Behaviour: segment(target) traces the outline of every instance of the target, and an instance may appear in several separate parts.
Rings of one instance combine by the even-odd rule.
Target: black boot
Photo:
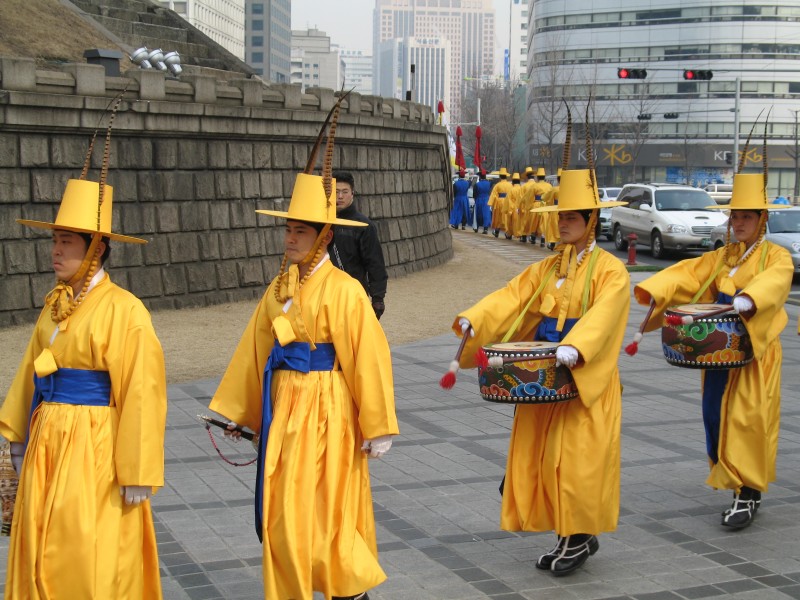
[[[499,229],[494,229],[493,232],[494,237],[498,238],[499,234]]]
[[[535,565],[537,569],[549,571],[555,558],[561,553],[563,544],[566,538],[565,537],[557,536],[557,542],[554,548],[549,552],[539,557]]]
[[[582,566],[590,556],[596,553],[599,548],[599,542],[596,536],[587,534],[575,534],[564,538],[559,552],[550,562],[550,570],[554,576],[564,576],[573,572]],[[543,562],[547,562],[546,558]]]
[[[527,236],[521,236],[519,239],[520,242],[525,243],[527,242]]]
[[[368,596],[367,592],[363,592],[354,596],[342,597],[332,596],[332,600],[369,600],[369,596]]]
[[[544,248],[545,246],[545,239],[544,236],[541,240],[540,245],[540,247]]]
[[[482,233],[483,234],[488,234],[488,228],[484,227]]]
[[[465,230],[465,226],[463,223],[461,226],[462,231],[463,230]]]
[[[761,492],[743,485],[739,494],[734,493],[734,500],[731,508],[722,513],[721,525],[735,529],[742,529],[750,525],[754,519],[761,502]]]

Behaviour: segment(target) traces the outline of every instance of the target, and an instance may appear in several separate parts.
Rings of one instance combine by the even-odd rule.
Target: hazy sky
[[[292,29],[316,28],[329,34],[332,42],[348,49],[372,51],[372,18],[376,0],[342,0],[338,1],[302,0],[291,0],[291,23]],[[507,44],[508,32],[509,4],[508,0],[494,0],[495,9],[497,46],[503,47]]]

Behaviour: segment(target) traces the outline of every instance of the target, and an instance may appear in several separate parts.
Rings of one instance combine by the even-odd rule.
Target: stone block
[[[242,102],[243,106],[254,107],[261,107],[263,104],[263,97],[264,85],[261,81],[252,79],[239,79],[231,82],[231,85],[238,87],[242,92]]]
[[[178,168],[178,141],[175,139],[152,139],[152,146],[153,167],[156,169],[163,169],[172,170]]]
[[[153,171],[141,172],[136,174],[139,193],[139,200],[145,202],[159,202],[163,200],[163,189],[161,183],[161,174]]]
[[[169,236],[169,255],[171,263],[182,263],[197,262],[200,256],[198,244],[197,234],[193,233],[175,233]]]
[[[209,229],[209,203],[205,201],[194,201],[190,202],[183,202],[180,206],[181,231],[203,231]]]
[[[234,230],[230,231],[223,231],[219,233],[220,252],[220,256],[222,260],[243,258],[247,258],[246,233],[242,230]]]
[[[311,147],[303,144],[297,144],[292,147],[293,159],[292,170],[296,172],[300,172],[304,170],[308,162],[311,149]],[[324,158],[324,154],[325,150],[323,145],[319,150],[316,159],[314,169],[317,174],[321,171],[317,171],[317,165],[321,165]]]
[[[238,135],[242,136],[247,135],[247,119],[238,117],[210,116],[206,116],[201,119],[199,124],[201,132],[205,134]]]
[[[318,111],[327,113],[334,105],[336,101],[333,90],[328,88],[312,87],[306,89],[306,93],[317,98],[319,103],[318,107]]]
[[[59,204],[68,178],[63,171],[37,170],[31,171],[31,199],[35,202],[51,202]]]
[[[143,253],[145,246],[137,244],[117,242],[111,241],[112,250],[109,259],[109,265],[118,268],[122,268],[139,267],[144,265]]]
[[[114,170],[109,173],[108,181],[113,189],[113,199],[115,207],[122,203],[129,203],[138,202],[138,188],[137,183],[138,173],[135,171]]]
[[[23,203],[30,201],[31,197],[31,191],[29,171],[21,169],[10,169],[0,168],[0,204]]]
[[[50,166],[49,137],[45,135],[41,135],[27,134],[20,139],[20,165],[25,168],[43,167],[46,168]]]
[[[201,128],[201,118],[196,116],[189,116],[149,114],[145,117],[143,130],[149,132],[160,133],[165,131],[177,133],[181,133],[195,134],[200,132]]]
[[[184,139],[180,139],[177,146],[178,161],[177,167],[184,169],[206,169],[209,165],[209,160],[207,142],[203,140]]]
[[[253,160],[253,168],[257,170],[262,169],[267,169],[272,166],[271,153],[271,144],[264,142],[256,142],[252,144]],[[0,140],[0,147],[2,143]]]
[[[53,288],[55,284],[54,274],[51,272],[32,275],[30,279],[31,283],[32,297],[33,304],[35,308],[40,309],[45,305],[45,299],[47,295]]]
[[[28,275],[21,274],[17,275],[4,275],[0,280],[0,310],[6,311],[11,310],[15,310],[30,309],[34,307],[32,297],[30,279]]]
[[[194,195],[196,200],[216,200],[216,192],[214,182],[214,173],[210,171],[193,171],[194,187]]]
[[[5,267],[7,275],[24,274],[28,274],[37,272],[36,256],[32,249],[29,241],[24,240],[21,241],[4,242]]]
[[[83,167],[88,146],[87,140],[83,138],[77,137],[58,136],[50,139],[50,164],[55,168],[79,169]]]
[[[126,72],[126,76],[132,78],[138,82],[139,86],[139,98],[142,100],[164,100],[166,97],[165,82],[165,76],[163,72],[153,69],[148,70],[136,69],[132,69]]]
[[[291,144],[272,144],[272,165],[274,169],[294,169],[292,148]]]
[[[224,169],[228,167],[227,158],[227,144],[224,142],[216,141],[208,142],[208,167],[215,169]]]
[[[12,168],[20,166],[19,135],[12,133],[0,133],[0,168]]]
[[[128,288],[133,294],[142,299],[147,298],[156,298],[164,295],[163,287],[160,268],[152,268],[142,267],[128,270]]]
[[[209,291],[216,289],[217,285],[215,264],[211,263],[194,263],[186,265],[186,271],[188,287],[190,293]]]
[[[113,155],[116,156],[116,167],[126,169],[151,169],[154,167],[153,160],[153,152],[151,140],[148,138],[123,138],[117,137]]]
[[[347,97],[346,104],[347,102],[347,113],[352,114],[359,114],[362,109],[362,97],[360,93],[356,92],[351,92]]]
[[[237,288],[239,284],[238,275],[238,261],[225,261],[216,264],[217,284],[219,289],[228,289]]]
[[[209,202],[210,229],[215,230],[225,230],[230,229],[230,204],[226,201]]]
[[[36,91],[36,64],[34,59],[26,58],[14,58],[4,57],[0,59],[0,69],[2,72],[2,85],[5,90]]]
[[[255,258],[238,262],[240,286],[250,286],[263,285],[265,280],[261,261]]]
[[[104,96],[106,80],[105,68],[101,65],[88,64],[84,63],[67,63],[63,68],[65,72],[72,74],[75,80],[75,94],[81,96]]]
[[[283,188],[283,178],[281,173],[276,171],[263,171],[258,173],[260,182],[260,198],[282,198],[286,195]]]
[[[189,171],[174,170],[176,171],[160,172],[158,176],[161,181],[165,201],[189,201],[195,199],[194,188],[194,184],[195,180],[194,173]]]
[[[251,200],[241,200],[236,202],[232,202],[230,207],[231,221],[231,228],[235,229],[242,228],[249,228],[256,227],[257,223],[257,213],[255,213],[255,202]]]
[[[253,169],[253,155],[252,144],[248,142],[227,142],[227,167],[231,169]]]
[[[263,233],[259,230],[246,230],[246,243],[248,251],[248,255],[251,257],[258,257],[263,256],[266,252],[266,247]]]
[[[26,128],[33,126],[45,129],[53,129],[76,128],[80,127],[80,113],[72,109],[63,109],[46,106],[41,108],[28,105],[7,105],[3,114],[4,120],[4,126],[7,128],[11,127]]]
[[[144,265],[161,265],[168,264],[170,256],[169,253],[169,235],[156,235],[142,250]]]
[[[214,174],[215,196],[218,199],[240,199],[242,196],[241,177],[239,172],[216,171]]]
[[[296,84],[272,84],[270,87],[271,90],[275,90],[283,94],[283,108],[290,109],[297,109],[301,108],[302,102],[302,95],[301,86]]]
[[[207,261],[211,260],[215,261],[219,260],[220,256],[219,238],[217,233],[202,233],[197,236],[201,261]]]
[[[194,92],[193,99],[195,103],[204,104],[212,104],[217,101],[216,78],[209,75],[182,75],[181,81],[185,83],[189,83],[193,86]]]
[[[170,265],[162,268],[164,294],[167,296],[186,294],[188,290],[188,286],[185,265]]]
[[[283,229],[278,227],[272,227],[268,228],[262,228],[264,231],[264,238],[266,254],[274,256],[277,255],[282,255],[284,251],[284,236]]]
[[[157,213],[158,232],[176,232],[180,231],[179,207],[177,203],[173,203],[163,202],[158,207]]]
[[[249,199],[257,199],[261,197],[259,176],[257,172],[250,170],[241,172],[242,190],[242,197]]]
[[[402,239],[401,231],[399,225],[399,223],[395,220],[391,220],[388,225],[389,229],[389,234],[388,239],[393,241],[397,240]]]

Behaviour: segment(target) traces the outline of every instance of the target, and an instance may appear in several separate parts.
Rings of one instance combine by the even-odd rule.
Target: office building
[[[174,11],[194,26],[241,60],[245,60],[245,0],[159,0],[159,4]]]
[[[246,54],[245,61],[253,67],[265,80],[278,83],[288,83],[290,78],[291,40],[291,0],[246,0],[245,11],[245,42]]]

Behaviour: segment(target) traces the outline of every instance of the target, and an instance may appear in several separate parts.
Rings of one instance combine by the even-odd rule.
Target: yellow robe
[[[56,326],[51,320],[49,306],[41,313],[17,373],[0,412],[0,433],[11,441],[24,442],[33,392],[34,361],[46,347],[51,349],[58,367],[109,372],[111,383],[111,408],[43,402],[34,414],[15,505],[10,543],[5,598],[19,600],[94,598],[127,600],[161,598],[161,587],[155,535],[149,500],[133,507],[125,505],[119,491],[121,485],[163,487],[164,436],[167,400],[163,352],[152,326],[149,313],[136,297],[112,283],[106,274],[91,291],[69,319],[67,328],[50,341]]]
[[[791,257],[785,249],[765,241],[739,268],[731,278],[730,269],[726,264],[697,303],[714,303],[720,289],[731,295],[736,289],[752,298],[757,310],[751,318],[743,320],[754,349],[755,360],[743,367],[730,370],[721,405],[718,462],[710,465],[710,474],[705,483],[715,488],[738,490],[743,485],[766,492],[769,482],[774,480],[780,418],[780,390],[782,349],[779,337],[788,320],[784,305],[791,287],[793,268]],[[635,298],[641,304],[649,305],[652,297],[656,302],[656,308],[647,326],[647,331],[662,327],[664,310],[671,306],[689,303],[723,260],[724,247],[694,259],[684,260],[648,278],[635,287]],[[762,266],[762,247],[766,247],[766,256]]]
[[[621,389],[617,361],[624,334],[630,300],[629,277],[624,265],[610,253],[599,250],[589,286],[588,309],[560,343],[578,348],[581,360],[572,371],[580,397],[565,402],[537,405],[517,405],[511,435],[501,513],[501,528],[508,530],[542,531],[555,530],[560,536],[581,533],[597,534],[615,529],[619,512]],[[474,357],[478,348],[501,340],[559,257],[555,255],[530,266],[503,288],[491,294],[456,318],[453,328],[460,335],[459,317],[468,318],[477,335],[469,340],[462,355],[462,367],[475,367]],[[563,307],[567,318],[580,317],[583,294],[590,256],[577,269],[574,279],[568,277],[559,288],[555,273],[541,294],[532,304],[512,340],[531,340],[543,316],[558,317]]]
[[[558,227],[558,212],[554,211],[553,212],[543,213],[542,218],[544,225],[544,234],[548,244],[554,244],[558,243],[560,239],[560,235]],[[547,206],[552,206],[557,204],[559,190],[558,186],[549,188],[542,196],[543,204]]]
[[[549,217],[548,215],[539,213],[532,213],[533,218],[532,225],[534,234],[538,233],[545,239],[547,235],[547,225]],[[544,198],[545,194],[553,189],[552,185],[543,180],[536,183],[536,188],[535,192],[538,199],[534,199],[533,208],[537,208],[545,205]]]
[[[519,183],[515,184],[512,183],[512,190],[507,199],[505,229],[508,234],[514,236],[520,236],[520,216],[519,207],[523,192],[523,188]]]
[[[512,190],[512,183],[508,180],[501,180],[493,187],[487,204],[492,208],[492,228],[497,229],[504,229],[504,220],[510,193]],[[506,195],[503,197],[500,196],[501,193]]]
[[[272,382],[273,421],[270,427],[264,467],[263,508],[263,562],[265,595],[269,600],[310,599],[314,589],[327,597],[361,594],[387,578],[379,565],[367,457],[360,449],[364,439],[398,434],[389,346],[361,284],[326,260],[298,291],[286,315],[273,294],[277,279],[271,283],[251,318],[209,408],[248,428],[261,430],[263,370],[277,334],[284,345],[292,341],[333,343],[337,360],[333,371],[312,371],[306,374],[289,370],[274,370]]]

